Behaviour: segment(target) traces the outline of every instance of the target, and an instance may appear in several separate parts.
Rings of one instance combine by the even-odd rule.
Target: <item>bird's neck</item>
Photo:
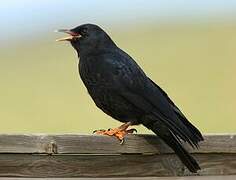
[[[85,47],[81,46],[79,52],[80,56],[87,56],[92,54],[96,55],[94,54],[100,54],[105,53],[117,48],[116,44],[111,40],[107,41],[103,40],[104,41],[97,42],[88,46]]]

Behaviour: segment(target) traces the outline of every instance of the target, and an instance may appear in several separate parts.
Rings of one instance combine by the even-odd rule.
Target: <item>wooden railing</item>
[[[185,145],[188,150],[197,160],[201,166],[202,170],[195,174],[190,173],[183,165],[171,149],[164,144],[159,138],[153,135],[128,135],[124,144],[120,145],[117,139],[105,136],[91,135],[65,134],[52,135],[40,134],[19,134],[15,135],[9,134],[2,134],[0,137],[0,177],[140,177],[163,176],[194,176],[198,175],[202,176],[211,175],[236,175],[236,135],[205,135],[205,141],[200,144],[200,148],[194,150],[190,147]]]

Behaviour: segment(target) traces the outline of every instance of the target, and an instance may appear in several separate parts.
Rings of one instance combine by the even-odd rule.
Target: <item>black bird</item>
[[[132,133],[135,129],[127,129],[131,125],[137,125],[142,124],[146,127],[151,130],[167,144],[172,148],[186,167],[192,172],[197,172],[200,168],[196,161],[186,150],[181,143],[182,140],[190,144],[193,148],[197,148],[199,141],[203,140],[202,135],[198,129],[191,124],[180,110],[162,89],[146,75],[137,63],[126,53],[117,46],[112,40],[107,33],[98,26],[93,24],[85,24],[69,30],[62,29],[57,31],[68,33],[69,37],[59,39],[58,41],[69,41],[77,52],[80,59],[79,64],[79,71],[81,78],[97,107],[110,116],[124,124],[117,128],[113,129],[96,131],[99,134],[104,134],[118,137],[121,141],[127,133]]]

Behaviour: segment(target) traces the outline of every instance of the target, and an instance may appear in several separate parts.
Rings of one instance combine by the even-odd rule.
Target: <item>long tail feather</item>
[[[182,145],[177,136],[175,135],[160,121],[154,120],[156,121],[148,120],[147,119],[143,121],[143,125],[150,129],[151,130],[164,141],[167,145],[171,147],[180,159],[182,162],[191,172],[196,173],[198,169],[199,171],[200,169],[200,167],[197,162],[186,150]]]

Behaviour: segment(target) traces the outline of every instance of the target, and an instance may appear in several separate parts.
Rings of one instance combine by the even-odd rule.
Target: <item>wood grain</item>
[[[205,135],[205,141],[200,144],[200,149],[194,150],[185,144],[185,146],[195,157],[199,163],[202,169],[198,174],[193,174],[188,171],[169,147],[166,146],[160,139],[153,135],[133,135],[127,136],[126,141],[124,145],[120,145],[118,141],[114,138],[103,136],[92,135],[64,134],[53,135],[39,134],[2,134],[0,137],[0,177],[38,177],[47,178],[51,177],[55,178],[88,177],[142,177],[165,176],[194,176],[198,175],[202,176],[211,175],[236,175],[236,135]]]
[[[187,176],[183,177],[134,177],[116,178],[105,178],[105,180],[235,180],[236,178],[236,176]],[[30,178],[30,180],[90,180],[95,178]],[[14,178],[0,177],[0,180],[29,180],[29,178]],[[96,178],[96,180],[104,180],[104,178]]]
[[[0,176],[3,177],[137,177],[160,176],[185,176],[190,174],[174,154],[158,155],[81,155],[41,155],[19,154],[0,154]],[[194,155],[199,162],[202,169],[197,175],[236,175],[236,156],[231,154],[196,154]]]
[[[57,135],[35,134],[24,134],[18,135],[4,134],[0,136],[0,153],[40,153],[55,154],[53,153],[62,154],[116,154],[129,153],[133,154],[137,153],[144,154],[164,154],[173,153],[173,151],[162,142],[159,138],[154,135],[131,135],[127,136],[126,140],[124,145],[120,145],[116,139],[110,137],[95,135],[62,134]],[[236,135],[208,135],[204,137],[205,141],[200,143],[200,148],[193,150],[192,148],[185,144],[185,147],[192,153],[236,153]]]

